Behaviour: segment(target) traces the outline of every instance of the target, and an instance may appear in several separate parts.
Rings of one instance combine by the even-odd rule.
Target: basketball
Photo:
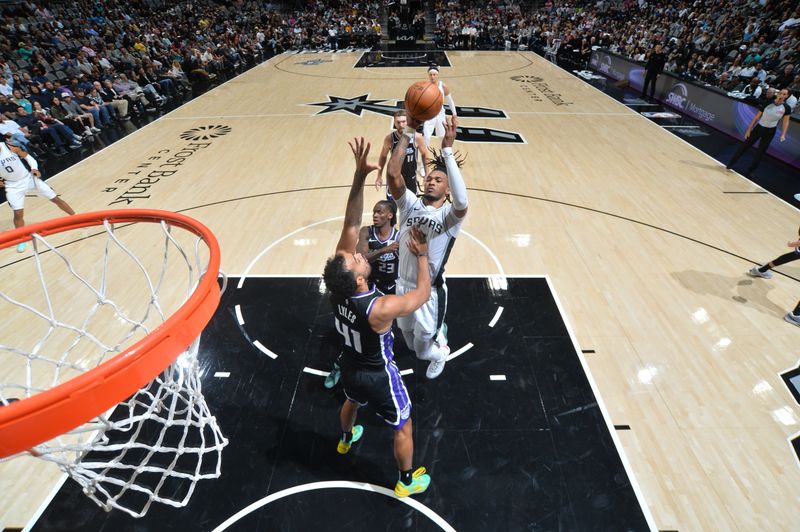
[[[437,85],[428,81],[420,81],[411,85],[408,89],[405,96],[405,108],[408,114],[417,120],[422,121],[429,120],[434,117],[440,112],[443,103],[442,94]]]

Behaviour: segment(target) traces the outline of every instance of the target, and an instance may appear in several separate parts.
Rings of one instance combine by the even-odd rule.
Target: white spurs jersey
[[[26,181],[30,179],[31,175],[29,170],[22,162],[21,158],[15,153],[11,151],[5,142],[0,142],[0,176],[7,184],[15,182]]]
[[[447,202],[437,209],[425,205],[422,198],[418,198],[406,188],[404,196],[397,203],[399,214],[399,240],[400,246],[399,277],[408,284],[415,285],[417,280],[418,262],[416,257],[408,251],[407,245],[410,235],[410,229],[415,226],[426,235],[428,246],[428,259],[432,285],[442,285],[443,279],[444,267],[464,219],[456,217],[452,203]]]

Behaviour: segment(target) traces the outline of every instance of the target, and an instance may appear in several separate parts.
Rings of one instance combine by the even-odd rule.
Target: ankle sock
[[[403,484],[407,486],[411,484],[413,479],[412,476],[412,471],[410,468],[408,471],[404,471],[400,470],[399,473],[399,479]]]

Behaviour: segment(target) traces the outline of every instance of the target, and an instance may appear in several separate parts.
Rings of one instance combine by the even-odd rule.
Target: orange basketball
[[[411,85],[408,89],[405,96],[405,108],[408,114],[420,121],[430,120],[440,112],[443,104],[442,94],[437,85],[428,81],[420,81]]]

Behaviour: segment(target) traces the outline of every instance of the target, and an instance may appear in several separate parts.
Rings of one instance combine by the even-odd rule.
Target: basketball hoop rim
[[[134,222],[157,223],[165,222],[189,231],[201,238],[209,248],[209,258],[207,270],[195,289],[179,309],[148,335],[112,358],[92,369],[58,386],[0,408],[0,458],[4,458],[24,451],[67,432],[91,420],[127,398],[156,377],[184,351],[200,333],[210,320],[219,304],[220,290],[217,280],[220,266],[220,250],[216,237],[205,225],[194,219],[178,213],[148,209],[125,209],[89,212],[37,223],[0,234],[0,250],[30,240],[33,234],[44,236],[87,227],[102,225],[105,220],[111,223],[130,223]]]

